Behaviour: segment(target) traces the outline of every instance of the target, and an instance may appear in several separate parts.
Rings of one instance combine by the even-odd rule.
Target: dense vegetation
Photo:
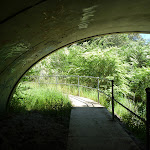
[[[17,150],[29,148],[34,149],[47,149],[47,147],[51,147],[55,150],[67,150],[67,142],[69,129],[69,125],[71,108],[71,103],[67,95],[62,94],[62,93],[50,86],[40,85],[36,83],[26,82],[20,82],[14,94],[12,99],[9,104],[9,112],[5,119],[2,119],[0,124],[1,128],[1,132],[0,134],[2,149],[13,149]]]
[[[101,37],[91,39],[78,43],[72,45],[64,48],[54,53],[39,63],[32,69],[27,74],[37,75],[44,74],[49,75],[53,74],[74,75],[93,76],[103,78],[114,79],[116,87],[115,92],[117,94],[116,98],[124,97],[134,100],[135,102],[140,101],[145,101],[145,88],[149,86],[150,80],[150,43],[146,43],[146,41],[141,38],[139,34],[118,34],[114,35],[109,35]],[[94,82],[92,87],[97,86]]]
[[[52,54],[44,59],[31,69],[28,71],[27,75],[52,75],[52,74],[91,76],[99,77],[101,78],[114,79],[115,86],[114,87],[115,95],[115,99],[122,103],[139,115],[145,118],[145,107],[146,99],[145,88],[149,87],[150,81],[150,43],[146,41],[138,34],[124,34],[106,35],[106,36],[89,39],[69,46],[62,49]],[[132,129],[137,130],[140,135],[145,129],[144,124],[139,120],[138,120],[127,111],[117,104],[115,104],[115,113],[119,115],[123,121],[127,123]],[[97,81],[93,81],[89,79],[85,79],[81,81],[84,85],[88,86],[97,87]],[[100,98],[104,99],[100,102],[104,105],[109,109],[111,100],[103,96]],[[109,83],[102,80],[101,84],[106,86],[102,89],[107,93],[111,91]],[[73,78],[68,82],[74,83],[77,81]],[[82,94],[83,96],[88,94]],[[87,93],[91,91],[86,92]]]
[[[15,93],[13,96],[12,101],[11,99],[9,110],[13,112],[18,113],[32,112],[34,111],[50,115],[59,116],[65,116],[70,117],[71,103],[68,97],[64,95],[59,91],[55,89],[50,86],[49,87],[44,85],[39,85],[35,83],[20,83],[17,88]]]

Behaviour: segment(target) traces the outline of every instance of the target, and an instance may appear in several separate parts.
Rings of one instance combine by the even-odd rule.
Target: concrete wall
[[[110,33],[125,32],[143,32],[147,33],[150,32],[150,0],[85,0],[87,1],[79,0],[12,0],[2,0],[0,3],[0,112],[4,112],[12,92],[17,83],[24,73],[34,64],[47,55],[56,50],[62,47],[82,39],[93,36],[102,35]]]

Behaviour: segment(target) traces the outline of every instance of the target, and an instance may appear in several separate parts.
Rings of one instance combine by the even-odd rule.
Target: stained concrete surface
[[[150,33],[150,0],[135,0],[137,1],[129,0],[88,0],[84,1],[80,0],[13,0],[0,0],[0,90],[1,94],[0,101],[0,112],[5,112],[8,103],[18,82],[27,70],[40,60],[49,54],[65,46],[72,44],[72,43],[96,36],[99,36],[112,33],[137,32],[144,33]]]
[[[121,125],[117,122],[112,120],[111,114],[110,114],[106,108],[93,101],[89,99],[71,95],[70,98],[74,106],[71,112],[69,131],[68,141],[68,145],[67,149],[70,150],[139,150],[139,148],[131,138],[124,130]],[[90,105],[93,104],[95,105]]]

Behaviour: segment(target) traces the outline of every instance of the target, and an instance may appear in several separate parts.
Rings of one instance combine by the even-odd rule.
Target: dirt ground
[[[0,120],[0,149],[3,150],[22,150],[31,148],[32,150],[36,149],[37,150],[50,148],[54,150],[65,150],[67,145],[67,140],[69,128],[69,118],[65,117],[56,117],[48,115],[43,115],[38,112],[30,112],[32,113],[22,114],[13,114],[5,116],[4,118]]]
[[[8,114],[2,117],[0,115],[0,150],[24,150],[28,149],[37,150],[51,149],[56,150],[66,150],[67,146],[69,127],[69,123],[70,117],[68,116],[62,117],[58,117],[49,115],[45,115],[39,112],[27,112],[29,113],[21,114]],[[145,149],[145,145],[139,141],[133,136],[131,132],[128,131],[123,123],[118,119],[117,120],[120,124],[126,131],[136,143],[142,150]]]

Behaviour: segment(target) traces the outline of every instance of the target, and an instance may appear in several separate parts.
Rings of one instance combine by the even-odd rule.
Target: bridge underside
[[[52,52],[72,43],[89,37],[103,35],[111,33],[130,32],[141,32],[146,33],[150,32],[150,0],[138,0],[134,1],[128,0],[114,0],[116,1],[108,0],[88,0],[84,1],[78,0],[13,0],[2,0],[0,3],[0,93],[1,91],[0,100],[0,111],[4,112],[13,91],[19,80],[26,71],[37,62]]]

